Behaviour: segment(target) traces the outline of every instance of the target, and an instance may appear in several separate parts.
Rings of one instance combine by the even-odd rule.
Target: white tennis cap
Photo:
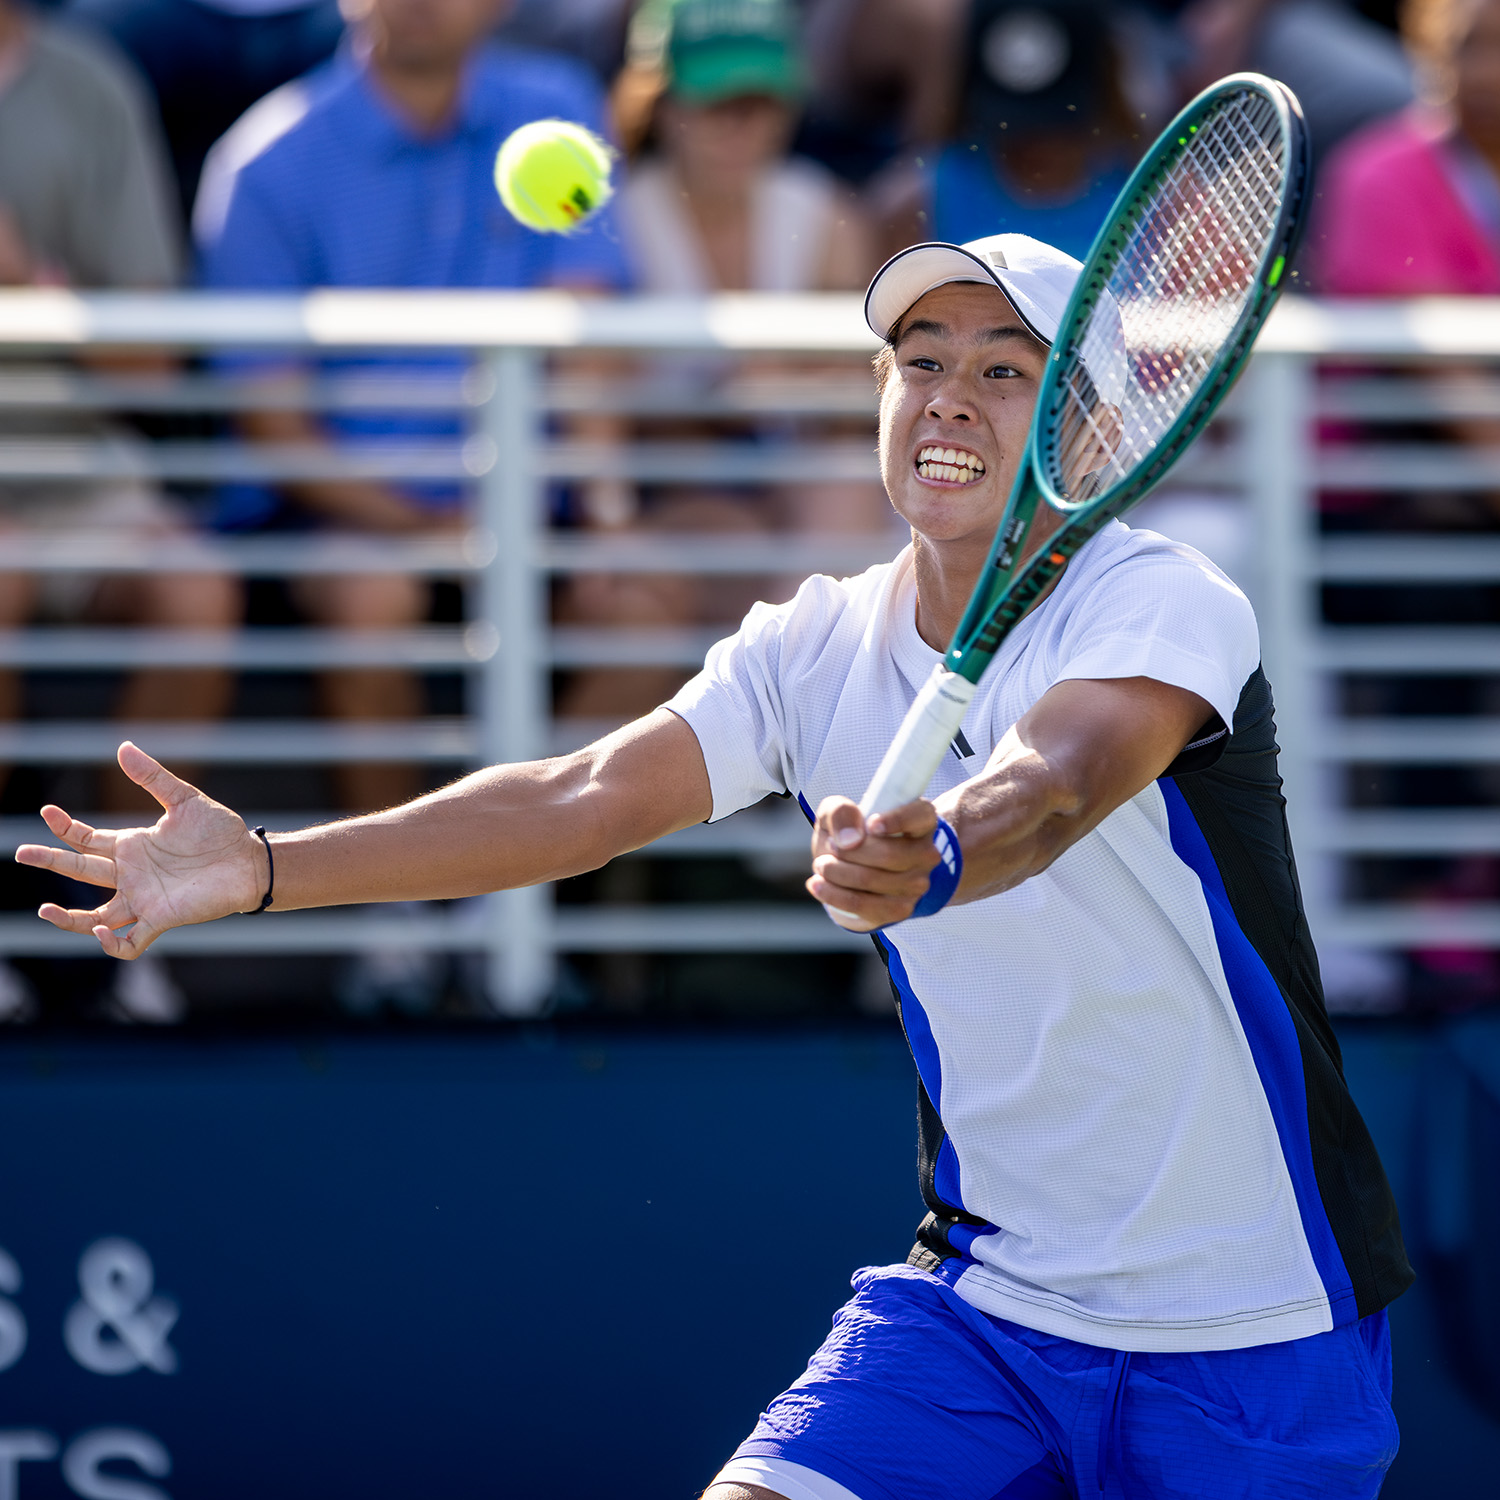
[[[1003,291],[1030,330],[1045,344],[1053,343],[1082,263],[1049,245],[1023,234],[1001,233],[959,245],[940,242],[923,243],[904,249],[887,261],[872,280],[864,303],[867,322],[876,335],[886,340],[899,318],[923,295],[941,285],[956,282],[975,282],[995,285]]]

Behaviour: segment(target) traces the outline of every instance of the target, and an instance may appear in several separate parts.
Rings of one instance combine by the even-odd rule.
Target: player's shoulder
[[[1061,644],[1111,629],[1166,638],[1250,642],[1259,638],[1253,610],[1244,593],[1227,574],[1197,549],[1158,533],[1113,521],[1096,534],[1071,561],[1048,608],[1038,613],[1039,638]]]
[[[1191,546],[1151,530],[1133,528],[1116,519],[1101,529],[1079,552],[1070,564],[1063,581],[1072,585],[1068,592],[1084,597],[1105,583],[1112,585],[1140,582],[1144,586],[1166,589],[1189,588],[1198,585],[1244,599],[1242,591],[1226,573],[1201,552]]]
[[[738,634],[748,644],[775,648],[781,661],[788,666],[796,661],[822,657],[836,639],[856,642],[884,613],[907,565],[908,549],[890,562],[878,564],[857,575],[841,578],[815,573],[803,581],[793,598],[781,604],[756,604],[747,615]]]

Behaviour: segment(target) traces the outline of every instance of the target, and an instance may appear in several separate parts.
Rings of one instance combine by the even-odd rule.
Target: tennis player
[[[131,959],[167,929],[240,911],[467,895],[574,875],[677,829],[789,792],[813,818],[811,895],[876,933],[920,1077],[920,1183],[929,1210],[905,1265],[864,1270],[805,1374],[770,1406],[706,1493],[713,1500],[1033,1500],[1037,1497],[1373,1497],[1396,1450],[1385,1306],[1411,1282],[1389,1185],[1343,1080],[1298,890],[1277,778],[1272,707],[1249,603],[1222,573],[1194,551],[1116,521],[1093,537],[1003,645],[927,798],[866,822],[846,793],[864,788],[916,691],[939,660],[976,580],[1017,470],[1044,366],[1079,264],[1035,240],[1006,234],[966,245],[918,245],[889,261],[870,286],[866,314],[886,344],[877,358],[883,481],[913,540],[897,559],[853,579],[809,578],[789,604],[757,607],[670,704],[571,757],[490,768],[398,809],[266,840],[129,743],[119,763],[166,808],[155,828],[97,832],[49,806],[43,816],[68,849],[23,846],[17,858],[116,891],[94,911],[43,906],[41,916]],[[731,1296],[720,1355],[733,1358]]]

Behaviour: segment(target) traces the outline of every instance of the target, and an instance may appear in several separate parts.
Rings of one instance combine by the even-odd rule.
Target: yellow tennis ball
[[[518,128],[503,142],[495,161],[495,183],[504,207],[522,224],[540,232],[567,233],[581,226],[613,194],[610,179],[612,152],[608,144],[582,125],[557,119],[534,121]]]

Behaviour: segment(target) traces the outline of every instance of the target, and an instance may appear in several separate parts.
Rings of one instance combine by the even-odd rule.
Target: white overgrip
[[[922,796],[952,742],[976,690],[975,684],[939,664],[920,690],[859,804],[865,816],[894,809]]]
[[[921,797],[951,744],[976,690],[976,685],[939,664],[919,692],[874,775],[859,805],[865,817],[896,808]],[[828,905],[825,909],[837,925],[866,931],[866,920]]]

